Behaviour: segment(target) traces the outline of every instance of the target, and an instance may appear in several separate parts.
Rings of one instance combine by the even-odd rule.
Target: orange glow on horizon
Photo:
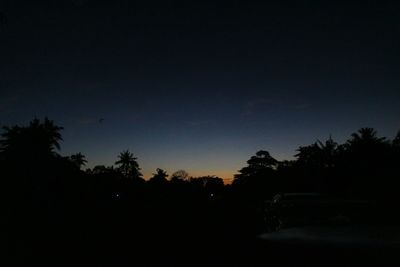
[[[228,171],[229,170],[215,171],[211,171],[207,172],[203,171],[187,170],[185,170],[189,173],[190,177],[212,176],[215,176],[219,178],[223,179],[225,185],[227,185],[231,184],[234,178],[233,177],[236,172]],[[145,172],[144,174],[145,180],[149,180],[153,175],[154,171],[152,172]],[[172,171],[167,171],[167,174],[170,175],[174,172]],[[169,176],[167,179],[170,178]]]

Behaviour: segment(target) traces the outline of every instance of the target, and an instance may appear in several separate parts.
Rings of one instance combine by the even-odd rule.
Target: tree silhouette
[[[167,182],[167,180],[168,174],[163,169],[157,168],[156,171],[156,173],[153,173],[153,177],[150,178],[149,182],[154,183],[163,184]]]
[[[120,159],[114,163],[120,166],[117,168],[120,170],[123,175],[127,178],[131,178],[135,179],[140,178],[142,177],[142,173],[140,171],[139,165],[137,161],[137,158],[132,155],[134,154],[128,151],[130,150],[126,150],[121,152],[118,157]]]
[[[256,152],[256,155],[251,157],[247,162],[248,166],[245,167],[240,170],[239,171],[240,174],[235,175],[235,179],[234,182],[238,180],[244,179],[248,177],[257,176],[265,174],[271,172],[277,165],[278,161],[272,157],[269,153],[269,152],[263,150],[259,150],[261,151]]]
[[[386,139],[385,137],[377,137],[377,132],[372,128],[371,128],[365,127],[367,128],[363,128],[359,129],[357,133],[354,133],[350,136],[352,137],[348,142],[348,144],[354,147],[361,146],[372,145],[381,144],[385,143]]]
[[[265,201],[277,193],[325,190],[329,193],[370,201],[373,205],[368,206],[369,219],[394,222],[400,221],[397,211],[399,200],[397,181],[400,173],[400,131],[391,142],[379,136],[373,128],[363,128],[351,135],[350,139],[343,144],[338,144],[331,138],[298,148],[295,160],[278,162],[267,151],[261,150],[251,157],[235,177],[233,185],[225,186],[222,179],[214,176],[192,177],[184,170],[173,172],[170,184],[167,179],[168,175],[165,170],[157,169],[148,183],[143,180],[137,160],[127,149],[118,155],[117,168],[100,165],[84,172],[76,171],[87,163],[83,153],[77,153],[65,158],[59,155],[62,128],[45,117],[44,121],[35,119],[26,126],[5,127],[0,139],[0,187],[7,224],[7,229],[13,228],[10,237],[17,236],[24,246],[36,246],[38,240],[50,240],[58,229],[72,229],[60,234],[66,236],[60,241],[66,248],[76,244],[91,247],[93,254],[98,251],[119,254],[125,250],[124,246],[139,236],[138,244],[143,240],[155,240],[167,232],[165,240],[185,235],[189,231],[195,228],[214,237],[226,228],[236,231],[240,234],[257,234],[265,229]],[[106,240],[101,244],[95,244],[101,239]]]
[[[370,166],[364,166],[367,167],[373,167],[374,164],[383,163],[385,154],[387,154],[390,144],[385,137],[378,137],[376,131],[372,128],[362,128],[357,132],[352,134],[351,139],[346,142],[345,146],[345,150],[347,154],[356,165],[373,164]]]
[[[296,171],[292,171],[292,177],[294,173],[297,177],[297,180],[291,179],[289,180],[292,185],[297,183],[297,191],[326,191],[333,187],[332,183],[337,182],[332,180],[335,172],[341,148],[330,136],[325,142],[318,140],[313,144],[306,146],[301,146],[295,151],[299,152],[294,156],[298,159],[294,163],[293,167]],[[299,185],[298,181],[302,181]]]
[[[212,175],[207,175],[209,176],[193,177],[190,180],[190,184],[191,184],[199,189],[203,190],[205,192],[207,197],[213,197],[217,194],[221,192],[222,192],[224,185],[223,179]]]
[[[175,171],[171,176],[171,180],[172,182],[179,181],[188,181],[190,176],[189,177],[189,173],[184,170],[177,170],[179,171]]]
[[[85,156],[81,153],[79,152],[70,156],[70,159],[74,165],[78,167],[78,169],[81,169],[81,167],[86,165],[87,161]]]
[[[303,165],[307,166],[309,168],[320,168],[333,167],[337,153],[338,144],[330,137],[324,142],[318,141],[308,146],[301,146],[297,149],[298,153],[294,156],[297,158],[297,163]]]
[[[92,168],[93,169],[88,169],[85,171],[89,174],[104,174],[108,173],[113,172],[115,171],[113,166],[109,167],[107,167],[103,165],[97,165]]]
[[[29,126],[25,127],[16,126],[10,127],[3,127],[5,132],[1,134],[2,139],[0,141],[0,152],[11,157],[23,155],[31,157],[41,157],[45,156],[58,155],[54,150],[60,150],[60,146],[59,142],[63,140],[60,131],[64,128],[55,125],[54,122],[46,117],[42,123],[39,119],[35,119],[30,122]]]
[[[396,135],[392,142],[392,145],[396,147],[400,147],[400,130],[399,130]]]
[[[298,153],[294,156],[297,158],[297,163],[299,163],[310,166],[311,165],[317,165],[320,160],[320,149],[317,143],[313,143],[313,144],[306,146],[301,146],[297,149]]]
[[[259,150],[254,157],[253,155],[247,162],[247,166],[239,170],[239,174],[236,174],[232,183],[233,187],[238,189],[245,198],[249,200],[251,199],[256,200],[262,198],[270,197],[271,195],[280,191],[280,187],[279,182],[276,178],[276,168],[279,162],[269,154],[269,152],[263,150]]]
[[[344,149],[341,158],[341,163],[340,170],[343,175],[347,177],[348,193],[351,194],[355,194],[370,198],[375,197],[382,197],[389,189],[388,185],[392,184],[390,171],[391,173],[394,166],[391,166],[392,158],[392,147],[385,137],[378,137],[377,132],[372,128],[361,128],[357,132],[352,134],[350,139],[344,145]]]

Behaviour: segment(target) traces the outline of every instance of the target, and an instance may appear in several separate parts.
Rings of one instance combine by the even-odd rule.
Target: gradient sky
[[[322,4],[318,1],[226,1],[177,2],[163,1],[108,1],[82,0],[38,1],[2,0],[0,6],[0,125],[26,124],[34,117],[42,118],[46,115],[64,128],[61,154],[66,155],[80,151],[88,157],[90,167],[99,164],[112,165],[120,151],[128,149],[137,156],[146,178],[159,167],[171,172],[183,168],[193,175],[213,174],[225,178],[232,177],[258,149],[268,150],[276,159],[292,159],[297,147],[331,136],[341,143],[360,127],[375,127],[380,135],[393,138],[400,126],[400,6],[394,2],[365,1]]]

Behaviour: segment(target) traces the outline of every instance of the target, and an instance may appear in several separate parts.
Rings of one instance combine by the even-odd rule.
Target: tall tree
[[[378,196],[381,197],[387,192],[389,187],[388,185],[392,183],[391,178],[392,167],[391,166],[391,154],[392,147],[385,137],[379,137],[373,128],[360,128],[357,132],[352,134],[350,139],[346,143],[342,159],[341,170],[346,179],[349,194],[358,194],[370,198]]]
[[[269,197],[273,194],[279,192],[280,188],[279,182],[276,178],[276,169],[278,161],[269,154],[269,152],[263,150],[259,150],[254,157],[253,155],[247,162],[247,166],[243,167],[234,177],[232,185],[244,194],[248,200]]]
[[[85,166],[87,162],[86,157],[81,153],[79,152],[70,156],[70,159],[75,166],[80,169],[81,169],[81,167]]]
[[[241,179],[253,176],[257,176],[262,175],[268,173],[273,170],[274,170],[278,163],[278,161],[269,154],[269,152],[263,150],[259,150],[261,151],[256,152],[256,155],[251,157],[247,162],[248,165],[240,170],[239,169],[239,174],[235,175],[235,179]]]
[[[362,128],[358,130],[358,132],[351,134],[351,138],[348,142],[350,145],[354,147],[359,146],[363,146],[381,144],[385,143],[386,139],[385,137],[378,137],[375,129],[366,127],[367,128]]]
[[[29,126],[22,127],[18,126],[8,127],[3,127],[4,131],[1,136],[0,145],[0,152],[7,156],[11,156],[13,157],[23,155],[33,158],[53,155],[57,155],[56,150],[60,150],[60,146],[59,142],[63,140],[60,132],[63,128],[54,124],[54,122],[46,117],[43,122],[36,118],[30,122]]]
[[[294,156],[298,158],[297,159],[297,163],[305,167],[310,168],[320,168],[333,167],[337,153],[338,144],[330,136],[324,143],[319,140],[311,145],[305,146],[301,146],[297,149],[298,153]]]
[[[143,174],[139,171],[141,170],[137,161],[137,158],[132,155],[134,154],[128,151],[130,150],[126,150],[121,152],[118,157],[120,159],[114,163],[119,166],[117,167],[126,178],[141,178]]]
[[[374,168],[377,170],[375,166],[379,165],[384,164],[388,155],[388,151],[390,150],[390,142],[384,137],[378,137],[376,131],[372,128],[362,128],[357,132],[352,134],[350,139],[346,142],[346,150],[347,156],[352,163],[358,166],[362,169],[366,171],[369,169]]]
[[[27,126],[21,126],[3,127],[4,131],[1,135],[0,144],[0,156],[3,168],[2,173],[3,177],[8,179],[1,179],[6,183],[7,193],[6,191],[8,201],[20,206],[12,208],[16,211],[20,212],[24,209],[34,209],[45,211],[47,206],[42,203],[54,203],[58,199],[67,191],[65,181],[67,181],[66,177],[70,174],[71,166],[69,162],[64,158],[60,157],[56,151],[61,149],[59,143],[62,139],[60,132],[63,128],[56,125],[46,117],[43,121],[36,119],[32,120]]]
[[[167,172],[162,169],[158,168],[156,169],[156,173],[153,173],[153,177],[150,178],[149,182],[154,183],[165,183],[167,182],[167,178],[168,176]]]

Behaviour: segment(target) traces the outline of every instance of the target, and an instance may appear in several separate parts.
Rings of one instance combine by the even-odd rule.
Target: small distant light
[[[119,197],[119,194],[117,192],[116,197]]]
[[[212,193],[209,195],[212,197],[214,197],[214,194]]]

